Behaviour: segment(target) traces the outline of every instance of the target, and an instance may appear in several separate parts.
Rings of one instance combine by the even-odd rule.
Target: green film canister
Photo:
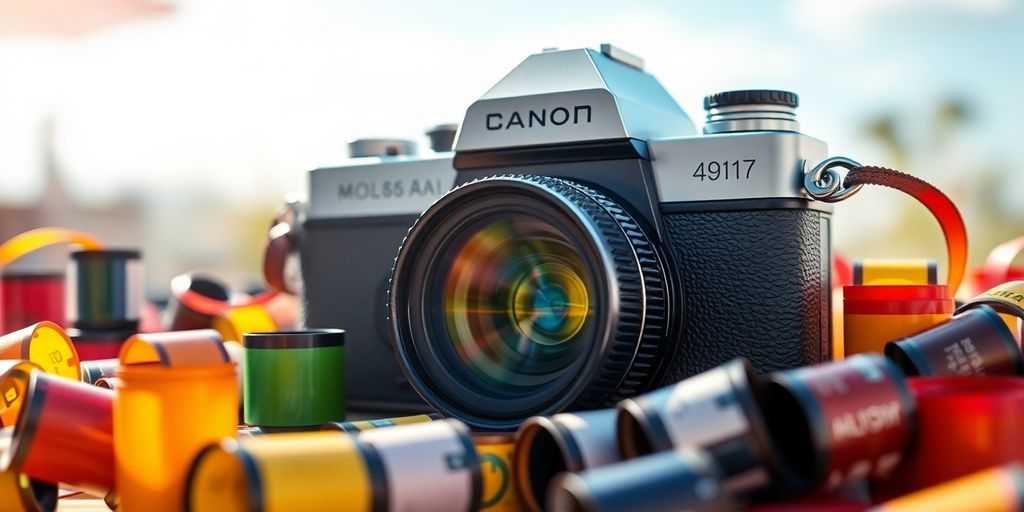
[[[243,338],[244,419],[246,424],[263,427],[285,427],[318,426],[334,421],[343,421],[345,417],[345,360],[344,331],[337,329],[318,329],[305,331],[246,333]]]

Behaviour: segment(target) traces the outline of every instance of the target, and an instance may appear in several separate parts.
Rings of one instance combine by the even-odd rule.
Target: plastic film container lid
[[[843,287],[844,301],[894,301],[917,300],[951,300],[952,296],[949,286],[945,285],[853,285]]]
[[[247,349],[305,349],[340,346],[345,346],[345,331],[340,329],[314,329],[301,331],[260,332],[246,333],[243,337],[243,347]]]
[[[219,334],[211,329],[175,332],[138,334],[128,339],[122,347],[120,354],[120,362],[122,366],[145,365],[153,365],[168,367],[208,366],[212,365],[233,364]]]

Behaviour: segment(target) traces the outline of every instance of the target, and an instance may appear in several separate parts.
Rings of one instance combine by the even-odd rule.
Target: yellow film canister
[[[78,355],[72,342],[63,329],[53,322],[47,321],[42,321],[0,337],[0,360],[28,360],[39,366],[44,372],[75,380],[81,380],[81,372]]]
[[[270,332],[278,330],[276,324],[267,309],[262,305],[256,304],[230,308],[212,320],[212,328],[218,331],[224,340],[241,342],[245,333]]]
[[[33,369],[40,369],[39,366],[29,361],[19,360],[0,360],[0,427],[9,427],[15,425],[28,385],[29,377]]]
[[[515,444],[514,435],[499,433],[474,434],[474,441],[480,462],[480,469],[483,486],[479,510],[489,512],[518,512],[523,510],[513,478],[512,457]]]

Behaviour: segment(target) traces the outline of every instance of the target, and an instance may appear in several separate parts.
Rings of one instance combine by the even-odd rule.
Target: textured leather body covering
[[[759,373],[795,367],[827,360],[830,356],[830,213],[809,209],[765,209],[740,211],[699,211],[664,214],[668,247],[682,292],[682,315],[676,352],[662,379],[663,383],[675,382],[741,356],[749,358]]]

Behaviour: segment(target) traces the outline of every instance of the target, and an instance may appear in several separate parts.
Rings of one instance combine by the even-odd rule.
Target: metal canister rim
[[[243,333],[243,348],[248,349],[306,349],[341,346],[345,346],[345,331],[341,329],[309,329],[311,330],[291,331],[261,332]]]

